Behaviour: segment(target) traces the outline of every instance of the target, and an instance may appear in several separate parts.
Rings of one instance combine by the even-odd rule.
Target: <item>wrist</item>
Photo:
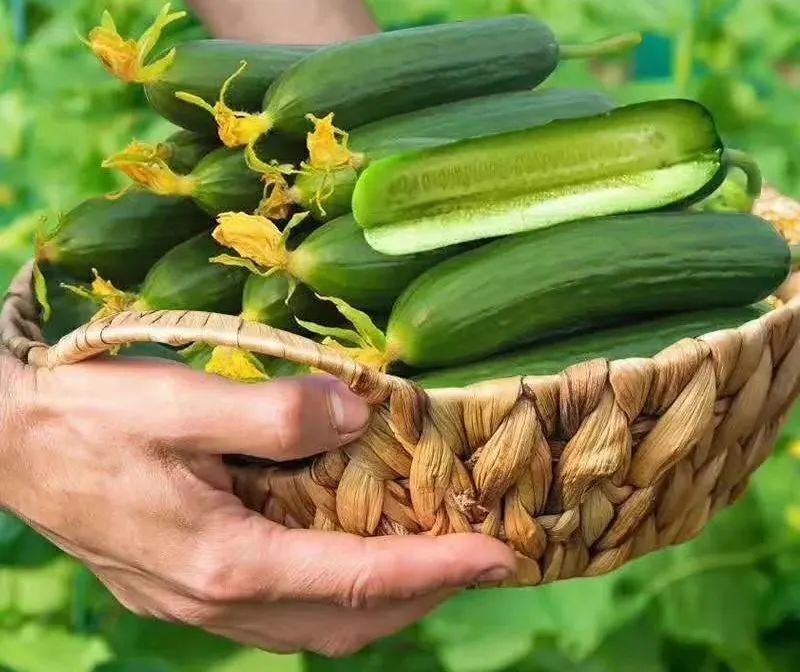
[[[13,485],[21,480],[19,470],[25,463],[18,458],[25,440],[20,431],[26,426],[23,410],[23,401],[27,394],[26,374],[30,371],[6,351],[0,349],[0,420],[0,509],[14,509],[13,498]]]

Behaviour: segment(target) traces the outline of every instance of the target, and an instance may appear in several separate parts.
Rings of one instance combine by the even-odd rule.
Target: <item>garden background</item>
[[[17,521],[0,513],[0,672],[418,672],[683,672],[759,672],[796,670],[800,661],[800,413],[795,414],[774,458],[759,473],[748,496],[693,543],[642,560],[608,577],[534,589],[476,592],[454,599],[418,626],[345,661],[329,661],[311,656],[281,657],[242,649],[194,631],[140,620],[125,613],[88,572],[58,552]],[[728,142],[756,155],[770,183],[800,196],[800,3],[792,0],[370,0],[384,28],[527,11],[547,21],[564,40],[584,41],[627,30],[643,30],[647,39],[635,56],[564,65],[553,79],[559,84],[604,88],[621,103],[656,97],[690,96],[711,107]],[[29,254],[34,231],[42,214],[53,219],[85,198],[118,188],[116,177],[100,169],[100,161],[135,137],[145,140],[163,138],[171,128],[148,111],[140,87],[126,87],[107,76],[79,41],[108,6],[124,33],[139,35],[159,8],[162,0],[0,0],[0,286]],[[169,34],[179,40],[202,36],[203,29],[190,21]]]

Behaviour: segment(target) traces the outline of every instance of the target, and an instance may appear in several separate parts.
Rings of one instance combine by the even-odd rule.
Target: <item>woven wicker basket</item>
[[[476,531],[504,539],[520,556],[519,584],[527,585],[606,573],[643,554],[693,538],[716,512],[734,502],[744,492],[751,474],[769,455],[784,417],[800,390],[800,297],[759,319],[737,329],[681,341],[651,359],[585,362],[553,376],[506,379],[463,389],[424,391],[405,379],[379,374],[309,340],[230,316],[182,311],[127,313],[87,325],[50,347],[42,342],[29,265],[20,272],[7,295],[0,319],[0,341],[17,357],[35,367],[54,367],[95,357],[116,345],[146,341],[178,346],[196,342],[234,346],[312,366],[337,376],[374,406],[367,435],[341,452],[329,453],[301,466],[236,469],[237,491],[247,505],[288,526],[345,531],[359,535],[430,534]],[[798,287],[797,276],[786,287]]]

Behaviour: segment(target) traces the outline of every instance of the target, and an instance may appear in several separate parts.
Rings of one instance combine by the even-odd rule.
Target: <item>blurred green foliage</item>
[[[418,626],[345,661],[328,661],[312,656],[279,657],[243,649],[195,631],[140,620],[125,613],[88,571],[69,560],[15,519],[0,514],[0,672],[253,672],[332,672],[489,672],[505,670],[516,672],[778,672],[794,670],[800,657],[800,465],[793,437],[800,439],[800,414],[794,414],[777,455],[759,473],[747,498],[724,514],[695,542],[641,560],[610,576],[535,589],[471,592],[451,601]],[[385,28],[527,11],[549,22],[563,41],[585,41],[628,30],[643,30],[647,38],[635,56],[564,65],[553,79],[556,84],[603,87],[621,102],[678,95],[699,98],[712,109],[728,142],[756,155],[771,183],[800,194],[800,32],[800,4],[792,0],[406,0],[370,0]],[[76,37],[87,31],[108,6],[124,33],[139,34],[159,8],[162,0],[1,0],[0,15],[0,284],[30,252],[30,240],[42,214],[53,218],[82,199],[118,187],[116,179],[100,168],[101,159],[135,137],[146,140],[165,136],[171,128],[148,111],[140,88],[124,86],[105,75]],[[203,35],[203,28],[189,20],[169,35],[177,40]]]

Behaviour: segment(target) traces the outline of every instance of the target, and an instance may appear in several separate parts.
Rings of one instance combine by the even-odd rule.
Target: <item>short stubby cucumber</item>
[[[432,107],[386,119],[355,129],[350,134],[348,147],[355,157],[354,165],[340,166],[332,170],[309,165],[297,178],[291,192],[294,199],[301,207],[312,212],[316,219],[326,221],[350,212],[353,192],[360,171],[371,162],[399,152],[438,146],[465,139],[526,129],[547,124],[555,120],[597,115],[616,107],[611,100],[599,92],[575,89],[552,89],[541,91],[521,91],[491,95]]]
[[[418,278],[397,301],[389,322],[386,348],[391,360],[422,368],[435,368],[474,361],[523,345],[558,335],[595,329],[650,315],[752,304],[770,295],[787,278],[790,268],[790,249],[770,223],[748,214],[706,214],[656,213],[582,221],[502,239],[443,262]]]
[[[88,200],[63,216],[54,232],[37,242],[36,259],[41,264],[50,264],[82,282],[91,280],[93,270],[122,288],[127,288],[141,281],[155,262],[174,247],[201,232],[211,230],[214,222],[188,198],[163,197],[140,191],[130,191],[118,199],[98,198]]]
[[[651,357],[684,338],[696,338],[716,331],[737,328],[766,314],[771,309],[767,303],[752,306],[723,308],[700,312],[683,313],[625,326],[575,336],[536,346],[528,346],[514,352],[463,366],[424,373],[414,378],[415,382],[428,389],[466,386],[481,382],[518,376],[553,375],[580,362],[596,359],[614,360],[636,357]]]
[[[247,112],[260,112],[265,92],[272,82],[289,67],[319,48],[318,47],[285,45],[257,45],[225,40],[198,40],[176,46],[174,61],[171,66],[156,79],[145,84],[147,98],[154,110],[166,119],[185,129],[209,135],[216,134],[216,125],[213,118],[200,108],[177,98],[175,94],[180,91],[187,92],[199,97],[211,105],[215,103],[226,80],[245,62],[247,66],[231,85],[227,93],[227,101],[233,110]]]
[[[372,163],[360,176],[353,197],[353,214],[364,229],[369,243],[384,254],[404,254],[468,241],[518,233],[582,218],[658,209],[692,203],[713,192],[723,181],[729,164],[712,117],[704,107],[689,100],[665,100],[632,105],[588,118],[556,121],[544,127],[467,140],[431,149],[399,154]]]

